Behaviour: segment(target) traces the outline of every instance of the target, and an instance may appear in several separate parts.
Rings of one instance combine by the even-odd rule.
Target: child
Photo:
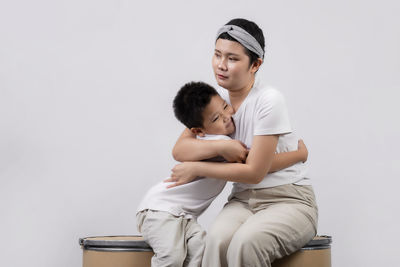
[[[197,222],[197,217],[202,214],[224,187],[227,181],[211,178],[199,177],[192,182],[172,188],[167,188],[171,183],[160,182],[151,188],[144,197],[137,210],[137,223],[138,229],[142,234],[145,241],[152,247],[155,254],[152,259],[152,266],[200,266],[204,247],[205,232]],[[234,132],[235,128],[232,118],[233,110],[218,94],[214,88],[202,82],[192,82],[184,85],[177,94],[173,103],[175,116],[200,139],[213,140],[232,140],[227,136]],[[287,155],[284,165],[284,169],[296,163],[307,159],[307,148],[299,141],[299,149],[296,151],[281,153],[281,157]],[[278,165],[275,161],[271,165]],[[283,166],[281,161],[279,166]]]

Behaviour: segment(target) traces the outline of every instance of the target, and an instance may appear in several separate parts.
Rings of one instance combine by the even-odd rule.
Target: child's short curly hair
[[[211,86],[203,82],[189,82],[184,85],[178,92],[173,102],[173,107],[176,118],[184,124],[188,128],[199,127],[203,127],[203,112],[206,106],[210,103],[212,96],[218,95],[217,91]]]

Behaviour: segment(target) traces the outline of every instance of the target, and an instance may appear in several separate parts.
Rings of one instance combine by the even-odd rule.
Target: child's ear
[[[194,127],[190,129],[191,132],[201,137],[204,137],[205,135],[204,131],[200,128],[196,128]]]

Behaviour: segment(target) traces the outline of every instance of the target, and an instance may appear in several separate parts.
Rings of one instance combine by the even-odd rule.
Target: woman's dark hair
[[[265,41],[263,33],[256,23],[253,22],[242,18],[235,18],[237,19],[233,19],[224,25],[234,25],[239,27],[243,29],[253,36],[258,42],[264,51],[265,47]],[[249,57],[250,59],[250,67],[259,57],[259,56],[245,47],[244,46],[245,52]],[[225,32],[221,34],[217,37],[217,41],[219,39],[224,39],[232,41],[239,42],[238,41]]]
[[[203,112],[205,108],[211,101],[211,97],[218,94],[216,90],[211,86],[203,82],[189,82],[184,85],[178,92],[174,99],[173,104],[174,113],[177,119],[183,123],[187,128],[198,127],[203,127]]]

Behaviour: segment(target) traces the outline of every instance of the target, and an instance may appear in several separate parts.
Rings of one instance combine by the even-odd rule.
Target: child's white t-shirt
[[[183,216],[187,218],[196,218],[202,214],[208,207],[211,203],[223,189],[226,183],[225,180],[203,177],[199,177],[189,183],[171,188],[166,188],[170,183],[161,182],[151,187],[139,205],[137,212],[138,212],[148,209],[168,212],[176,216]],[[231,138],[224,135],[207,135],[204,137],[196,137],[205,140],[231,140]]]
[[[287,107],[283,96],[280,92],[273,88],[261,85],[256,79],[254,86],[233,116],[236,128],[233,138],[241,141],[250,149],[255,135],[280,135],[275,153],[294,151],[298,149],[298,139],[292,130],[289,118]],[[261,182],[257,184],[234,183],[233,192],[239,192],[247,189],[264,188],[272,187],[292,183],[306,185],[310,185],[310,180],[305,177],[307,169],[306,163],[298,163],[279,171],[267,174]],[[225,89],[219,88],[218,92],[225,101],[230,104],[229,92]]]

